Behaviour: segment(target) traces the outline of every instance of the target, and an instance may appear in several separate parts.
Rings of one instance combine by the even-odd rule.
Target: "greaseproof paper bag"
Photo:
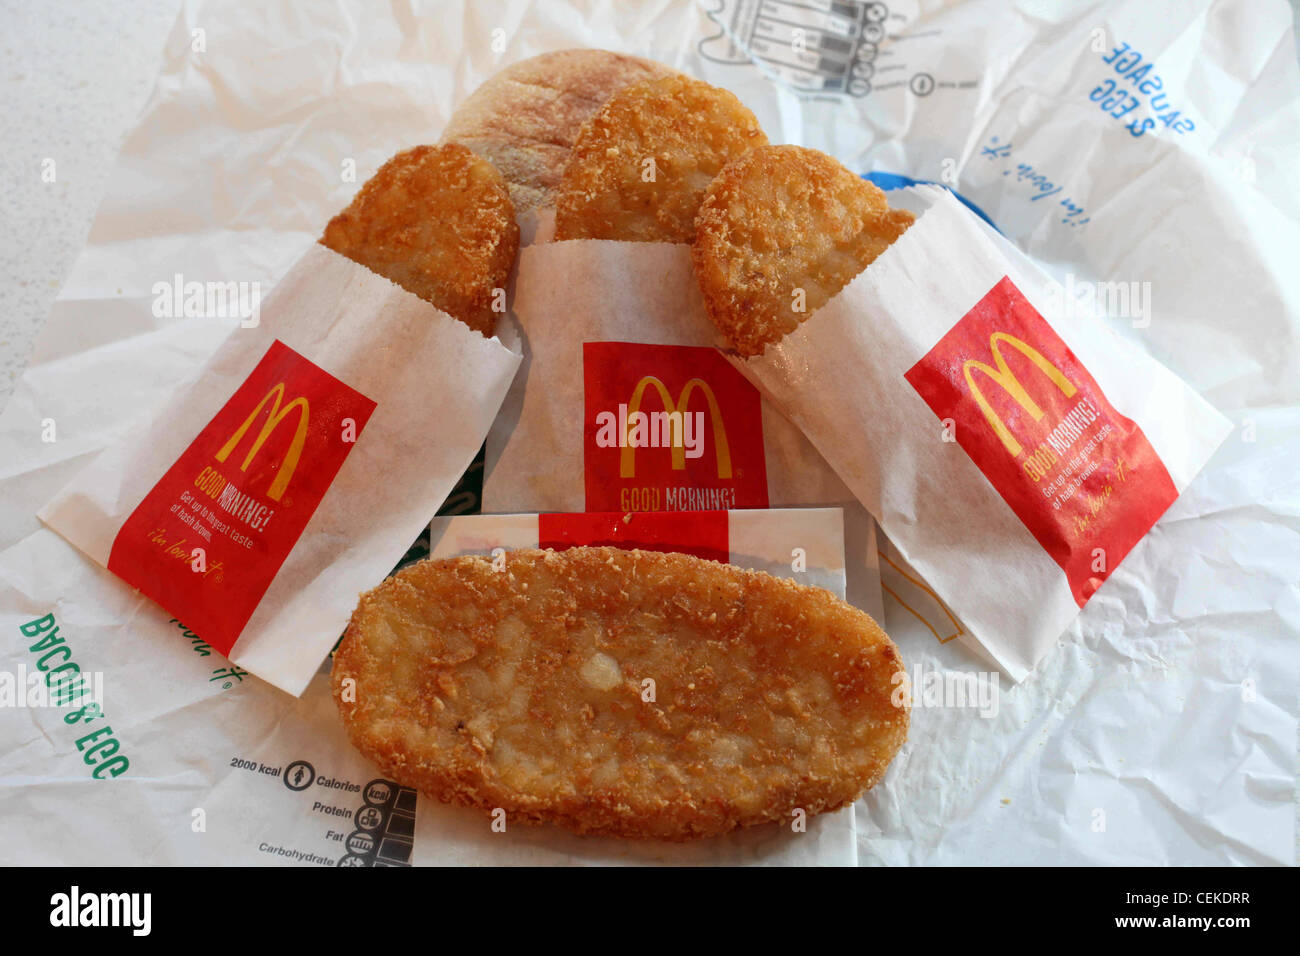
[[[603,546],[682,553],[756,570],[827,590],[843,598],[845,591],[843,512],[837,508],[808,508],[693,512],[587,513],[558,513],[437,517],[431,522],[431,557],[440,558],[471,554],[491,554],[497,549],[511,550],[545,548],[560,550],[576,546]],[[792,546],[793,540],[802,542],[797,551]]]
[[[1023,678],[1110,574],[1184,489],[1231,430],[1228,421],[1166,368],[1113,332],[1025,259],[943,189],[923,186],[909,192],[918,221],[844,290],[761,356],[733,362],[803,429],[880,524],[892,543],[966,625],[971,636],[1015,681]]]
[[[840,506],[845,512],[847,600],[875,616],[881,609],[874,522],[803,435],[730,365],[718,350],[692,270],[689,246],[682,244],[575,240],[535,243],[521,250],[513,312],[519,324],[524,362],[487,437],[483,511],[694,511],[809,506]],[[538,238],[549,233],[548,223],[540,224]],[[788,548],[801,546],[796,534]]]
[[[315,244],[274,288],[255,327],[235,330],[190,383],[137,432],[105,451],[39,512],[40,519],[132,586],[151,597],[230,660],[292,694],[300,694],[345,625],[358,593],[384,578],[474,458],[521,357],[367,269]]]

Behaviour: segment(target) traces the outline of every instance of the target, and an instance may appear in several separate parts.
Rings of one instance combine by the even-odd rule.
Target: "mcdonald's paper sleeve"
[[[891,200],[919,214],[913,226],[835,298],[763,355],[745,361],[731,354],[733,364],[801,428],[880,524],[903,560],[896,568],[906,578],[908,564],[961,620],[956,630],[982,647],[1014,680],[1022,679],[1199,471],[1231,430],[1228,421],[1176,376],[1077,302],[1064,303],[1062,288],[942,188],[922,187],[891,193]]]
[[[381,581],[415,539],[473,459],[520,362],[519,354],[327,248],[314,244],[272,291],[255,325],[235,329],[199,372],[145,425],[101,454],[38,513],[41,520],[109,570],[159,604],[231,661],[294,695],[301,693],[345,626],[359,592]]]
[[[874,522],[812,445],[717,349],[692,270],[688,245],[594,240],[547,241],[551,224],[543,217],[533,243],[521,250],[512,317],[518,324],[524,362],[486,439],[483,512],[680,512],[826,506],[844,509],[848,601],[874,615],[881,607]],[[786,550],[801,546],[796,534]]]
[[[825,589],[844,599],[845,591],[843,510],[836,508],[785,509],[678,512],[600,512],[442,516],[432,519],[430,557],[441,558],[471,554],[499,556],[513,550],[543,548],[559,550],[579,546],[602,546],[685,553],[755,570]],[[884,615],[879,607],[866,610],[878,619]]]

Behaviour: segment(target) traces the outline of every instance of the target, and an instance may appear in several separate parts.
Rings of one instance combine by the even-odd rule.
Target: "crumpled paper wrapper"
[[[302,693],[350,617],[357,594],[390,572],[474,459],[522,357],[324,245],[313,245],[280,283],[257,319],[232,333],[187,388],[157,401],[158,416],[103,452],[40,510],[39,517],[101,565],[137,575],[130,579],[173,615],[218,642],[201,620],[210,619],[238,631],[227,657],[293,695]],[[310,437],[303,460],[283,458],[274,468],[289,480],[279,494],[268,497],[265,483],[246,480],[247,464],[259,453],[269,460],[284,450],[259,452],[261,437],[230,432],[235,455],[226,465],[204,455],[184,475],[182,500],[171,501],[153,490],[272,351],[293,357],[290,370],[315,369],[311,377],[337,376],[282,426]],[[201,464],[219,467],[224,487],[241,487],[273,508],[264,528],[237,518],[198,488]],[[326,470],[325,457],[339,447],[347,450],[317,505],[310,505],[298,469]],[[368,417],[349,442],[324,423],[333,414],[360,414],[346,405],[350,393]],[[264,586],[247,620],[235,627],[226,616],[239,591]],[[266,382],[282,378],[269,426],[304,398],[284,391],[283,367]],[[190,562],[163,556],[160,540],[183,558],[198,544],[213,575],[196,575]],[[294,495],[299,509],[312,508],[304,526],[291,538],[278,526],[291,519]],[[232,418],[232,428],[261,398],[262,383]],[[199,586],[181,590],[160,578],[170,574]],[[129,526],[143,502],[149,502],[143,521]],[[288,544],[282,563],[267,555]],[[246,450],[245,471],[235,470]],[[235,533],[251,543],[235,544]]]
[[[1180,20],[1137,0],[1096,5],[887,2],[878,29],[824,57],[813,11],[804,51],[835,80],[869,73],[869,90],[808,89],[813,71],[784,75],[785,50],[757,14],[787,4],[683,1],[416,5],[395,16],[355,2],[313,11],[308,23],[287,3],[191,2],[184,6],[165,48],[157,90],[124,146],[84,252],[68,279],[0,423],[0,547],[39,537],[1,557],[6,668],[29,654],[12,622],[43,615],[54,598],[98,653],[89,663],[112,673],[150,668],[159,651],[129,635],[136,607],[110,599],[121,585],[66,593],[83,557],[36,522],[35,508],[210,355],[230,327],[210,320],[156,320],[150,309],[152,283],[172,276],[273,281],[289,267],[370,172],[400,147],[437,139],[454,105],[499,67],[546,50],[592,45],[652,57],[735,91],[756,113],[772,140],[824,148],[856,170],[945,182],[979,207],[1010,240],[1060,280],[1149,282],[1149,315],[1113,323],[1231,418],[1237,431],[1020,686],[1001,688],[997,709],[933,705],[914,706],[909,739],[884,782],[857,805],[857,863],[1259,864],[1294,861],[1300,555],[1295,546],[1300,499],[1294,464],[1300,456],[1300,274],[1292,262],[1300,241],[1300,82],[1286,4],[1197,0]],[[26,860],[98,862],[198,860],[191,819],[171,813],[170,793],[200,794],[233,752],[270,744],[280,716],[256,701],[279,696],[265,685],[209,692],[215,661],[193,655],[188,682],[160,678],[126,721],[113,716],[117,692],[106,679],[108,721],[130,753],[158,754],[163,770],[94,782],[56,712],[0,711],[4,762],[3,839]],[[881,549],[886,624],[918,686],[993,670],[955,638],[953,618],[885,540]],[[1184,134],[1162,124],[1138,138],[1093,93],[1128,60],[1102,61],[1124,43],[1155,64],[1166,98],[1158,114],[1141,91],[1143,119],[1178,110],[1197,125]],[[190,718],[222,728],[230,747],[190,752],[174,729]],[[320,739],[328,773],[367,779],[340,742]],[[57,421],[57,442],[39,440],[45,418]]]
[[[960,619],[961,639],[977,642],[1016,682],[1022,680],[1079,612],[1079,598],[1059,561],[1096,572],[1096,555],[1104,554],[1145,499],[1185,489],[1227,436],[1231,424],[1178,378],[1089,315],[1067,316],[1060,305],[1052,309],[1051,280],[944,190],[925,185],[894,194],[895,202],[917,213],[917,221],[865,271],[791,333],[750,359],[731,356],[738,367],[806,432],[915,568]],[[954,432],[992,431],[979,413],[944,425],[906,377],[992,288],[1008,280],[1038,317],[1026,335],[1039,361],[1060,363],[1067,351],[1080,365],[1070,402],[1104,405],[1039,477],[1032,479],[1015,464],[1011,483],[1028,492],[1027,519],[1008,506],[1009,486],[996,486]],[[1027,401],[1047,402],[1056,386],[1011,345],[1003,344]],[[1064,538],[1073,558],[1055,557],[1030,532],[1030,522]],[[1003,428],[1017,406],[1002,393],[988,415]],[[973,353],[993,361],[992,340],[981,331]],[[1002,392],[990,365],[990,375],[974,380],[992,396]],[[1106,476],[1083,486],[1069,483],[1089,467]],[[1073,493],[1049,502],[1044,488],[1052,483]],[[1073,524],[1082,515],[1104,528],[1077,532]],[[1132,461],[1127,473],[1117,457],[1137,458],[1145,446],[1154,460]],[[1027,414],[1012,428],[1027,443]],[[1047,344],[1048,334],[1056,336],[1066,352],[1059,354]],[[1107,509],[1128,508],[1123,520],[1108,517]],[[1103,428],[1132,436],[1105,439]],[[1005,449],[990,441],[999,466]],[[1007,316],[997,317],[992,328],[1006,328]],[[1110,554],[1110,572],[1123,554]]]

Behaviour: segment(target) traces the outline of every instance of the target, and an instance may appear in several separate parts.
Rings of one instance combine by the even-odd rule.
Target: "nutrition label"
[[[283,764],[232,756],[228,766],[249,775],[240,794],[258,810],[247,818],[246,838],[258,854],[296,865],[363,867],[374,866],[410,866],[414,845],[418,792],[387,779],[345,776],[319,770],[310,760],[295,758]]]
[[[885,36],[884,22],[890,11],[884,2],[842,2],[835,0],[727,0],[719,11],[709,14],[723,29],[721,34],[700,43],[701,55],[719,62],[740,63],[758,59],[789,85],[801,91],[843,93],[861,97],[870,94],[879,45]]]

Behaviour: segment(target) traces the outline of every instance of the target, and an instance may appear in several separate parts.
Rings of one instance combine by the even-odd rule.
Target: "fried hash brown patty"
[[[503,178],[490,164],[460,144],[420,146],[401,152],[385,163],[357,194],[350,205],[327,225],[321,243],[392,281],[485,335],[492,336],[496,317],[492,310],[494,289],[504,289],[519,247],[519,228]]]
[[[694,237],[696,215],[707,186],[726,164],[767,140],[755,117],[733,93],[684,76],[675,75],[636,84],[620,91],[582,128],[567,164],[556,197],[556,238],[690,243]]]
[[[620,88],[649,78],[671,74],[671,69],[653,61],[601,50],[573,49],[542,54],[511,65],[488,79],[457,108],[443,134],[443,142],[461,142],[489,160],[505,177],[517,212],[553,204],[553,194],[581,126]]]
[[[785,145],[759,147],[727,166],[710,185],[700,210],[692,253],[696,275],[711,319],[741,355],[754,356],[793,330],[843,288],[905,231],[915,218],[907,210],[891,210],[882,191],[822,152],[802,147]]]
[[[487,557],[428,560],[408,567],[362,597],[334,659],[331,684],[350,738],[393,779],[448,803],[506,811],[509,822],[555,823],[575,832],[683,841],[769,821],[789,821],[796,807],[810,814],[841,808],[879,780],[907,735],[908,711],[891,703],[895,675],[903,670],[896,647],[869,616],[820,589],[690,556],[600,547],[508,553],[501,571]]]

